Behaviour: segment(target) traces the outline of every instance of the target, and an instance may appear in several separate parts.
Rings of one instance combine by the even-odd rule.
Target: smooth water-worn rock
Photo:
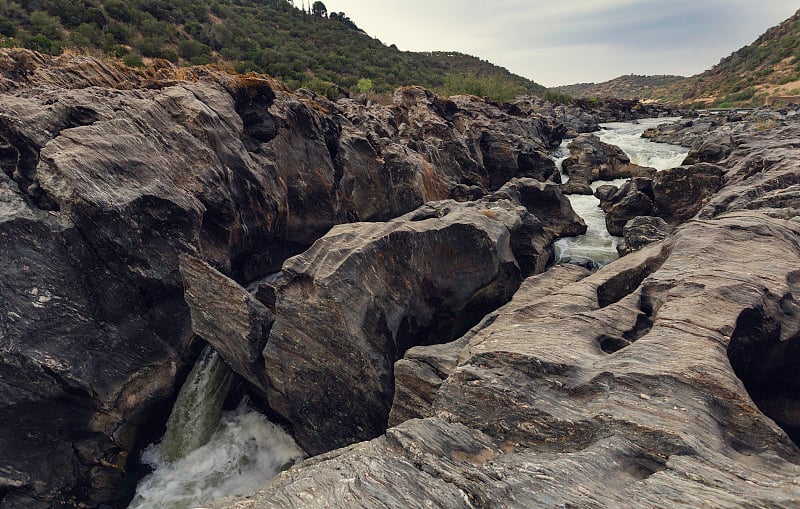
[[[412,349],[396,364],[397,385],[390,429],[379,438],[316,457],[280,475],[253,497],[222,501],[214,507],[467,507],[493,506],[514,507],[796,507],[800,498],[800,456],[796,366],[800,332],[797,317],[800,312],[800,225],[796,198],[799,158],[796,122],[767,133],[756,129],[737,134],[736,148],[725,162],[723,188],[711,196],[697,215],[660,240],[609,264],[590,276],[578,267],[560,266],[524,281],[512,300],[454,343]]]
[[[677,225],[693,217],[723,185],[723,176],[725,171],[722,167],[707,163],[700,163],[695,165],[676,167],[659,172],[652,178],[634,178],[622,185],[616,191],[604,186],[595,193],[601,201],[600,206],[606,214],[606,225],[610,234],[621,236],[625,225],[630,220],[639,216],[653,216],[660,217],[672,225]]]
[[[643,216],[637,216],[627,222],[623,229],[622,239],[618,245],[617,250],[621,256],[641,249],[648,244],[662,240],[670,233],[670,227],[661,217]]]
[[[511,118],[497,106],[478,100],[447,101],[424,91],[393,106],[360,105],[346,98],[335,104],[308,92],[290,93],[282,84],[264,75],[231,75],[213,67],[177,68],[165,62],[141,71],[83,55],[44,56],[21,48],[0,50],[0,255],[0,420],[10,424],[0,441],[0,496],[5,507],[28,507],[121,505],[130,497],[134,485],[128,469],[136,466],[135,452],[162,430],[172,400],[197,353],[178,259],[184,253],[197,259],[191,269],[228,278],[228,289],[278,270],[286,258],[303,251],[338,223],[387,220],[415,209],[427,201],[462,193],[478,199],[516,174],[548,179],[547,150],[562,133],[547,119],[530,114]],[[266,312],[251,301],[220,302],[221,295],[241,298],[235,291],[213,295],[196,284],[186,295],[214,298],[218,311],[231,311],[230,323],[193,319],[204,335],[219,337],[234,331],[253,340],[243,351],[231,346],[228,357],[246,366],[259,361],[261,333],[233,321]],[[547,232],[532,222],[528,227],[529,246]],[[530,263],[548,255],[530,248]]]
[[[562,164],[563,170],[569,177],[569,181],[562,187],[562,191],[567,194],[592,194],[591,183],[597,180],[612,180],[622,178],[641,177],[653,177],[656,173],[656,169],[641,167],[631,163],[627,155],[618,147],[601,142],[599,138],[593,134],[582,134],[569,143],[570,156]]]

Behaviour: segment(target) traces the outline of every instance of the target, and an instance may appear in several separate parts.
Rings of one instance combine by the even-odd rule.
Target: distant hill
[[[576,97],[614,97],[624,99],[650,100],[666,104],[701,107],[724,107],[762,105],[771,97],[800,95],[800,11],[782,23],[769,29],[753,43],[736,51],[705,72],[688,78],[673,76],[624,76],[599,84],[590,83],[562,86],[555,89]]]
[[[779,95],[800,95],[800,10],[790,18],[778,25],[769,29],[754,42],[724,58],[711,69],[680,82],[672,84],[657,92],[656,97],[662,101],[692,103],[699,105],[723,107],[741,105],[761,105],[769,97]]]
[[[476,57],[452,52],[418,53],[401,51],[394,45],[388,46],[364,33],[344,12],[328,12],[322,1],[309,2],[307,13],[286,0],[62,0],[10,1],[1,0],[0,5],[0,47],[22,46],[52,54],[59,54],[66,48],[103,52],[134,66],[143,65],[151,59],[165,59],[179,65],[203,64],[219,61],[228,62],[238,72],[252,71],[263,72],[284,80],[290,88],[306,87],[327,95],[338,93],[330,82],[355,91],[385,93],[401,85],[416,84],[447,94],[470,93],[506,101],[521,93],[542,95],[547,91],[543,86]]]
[[[684,79],[682,76],[665,75],[645,76],[631,74],[623,76],[601,83],[582,83],[557,87],[554,89],[577,98],[610,97],[622,99],[638,99],[651,97],[655,90]]]

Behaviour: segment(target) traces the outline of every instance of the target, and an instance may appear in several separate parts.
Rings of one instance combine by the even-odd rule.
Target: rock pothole
[[[796,445],[800,444],[800,372],[796,369],[800,362],[800,333],[788,339],[781,339],[781,322],[761,309],[747,308],[738,317],[727,351],[732,368],[744,385],[752,399],[759,409],[785,431],[788,436]]]

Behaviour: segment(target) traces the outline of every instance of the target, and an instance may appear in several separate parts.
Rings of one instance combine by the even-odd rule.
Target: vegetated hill
[[[718,107],[723,108],[762,105],[772,97],[800,95],[800,10],[790,18],[778,25],[769,29],[753,43],[734,52],[707,71],[655,90],[649,98],[663,103],[689,105],[696,107]]]
[[[556,90],[577,98],[610,97],[622,99],[638,99],[651,97],[654,90],[684,79],[682,76],[664,75],[645,76],[631,74],[618,77],[602,83],[581,83],[556,87]]]
[[[697,105],[724,107],[744,105],[762,105],[768,97],[780,95],[800,95],[800,10],[790,18],[778,25],[769,29],[753,43],[736,51],[709,70],[689,78],[683,82],[673,84],[660,91],[657,97],[663,101],[690,103]]]
[[[601,97],[636,98],[674,105],[701,107],[715,107],[760,106],[771,97],[800,95],[800,10],[790,18],[778,25],[769,29],[753,43],[736,51],[705,72],[686,78],[671,76],[624,76],[599,84],[581,84],[558,87],[554,89],[578,97]]]
[[[307,87],[329,96],[337,92],[330,82],[357,91],[387,92],[400,85],[417,84],[444,93],[467,93],[507,100],[521,93],[544,95],[544,87],[483,60],[459,53],[418,53],[401,51],[394,45],[388,46],[360,30],[344,12],[329,12],[319,0],[306,13],[286,0],[27,0],[0,0],[0,46],[23,46],[50,54],[58,54],[68,47],[100,50],[133,66],[141,65],[149,59],[165,59],[180,65],[203,64],[218,61],[229,62],[237,72],[255,71],[266,73],[284,80],[290,88]]]

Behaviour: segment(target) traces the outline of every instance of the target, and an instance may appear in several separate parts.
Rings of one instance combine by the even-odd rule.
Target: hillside
[[[800,95],[800,10],[790,18],[778,25],[769,29],[753,43],[736,51],[709,70],[658,91],[655,97],[663,101],[690,103],[722,107],[751,104],[761,106],[768,97],[783,95]]]
[[[292,89],[303,86],[328,95],[337,93],[330,82],[355,91],[385,93],[401,85],[416,84],[447,94],[470,93],[502,100],[523,93],[544,94],[544,87],[483,60],[459,53],[418,53],[401,51],[394,45],[389,46],[361,31],[344,12],[328,12],[322,2],[315,2],[312,10],[305,12],[286,0],[238,0],[234,2],[215,0],[130,0],[0,1],[0,47],[21,46],[56,55],[66,48],[101,52],[123,60],[127,65],[140,66],[152,59],[165,59],[179,65],[204,64],[219,61],[228,62],[237,72],[258,71],[280,78]]]
[[[769,29],[751,44],[736,51],[705,72],[686,78],[666,75],[656,76],[622,76],[603,83],[584,83],[557,87],[553,89],[576,97],[610,97],[649,100],[667,104],[700,107],[713,107],[758,106],[779,97],[800,95],[800,10],[795,15],[778,25]]]
[[[581,83],[557,87],[554,89],[574,97],[581,98],[604,97],[613,97],[621,99],[635,99],[651,97],[655,90],[684,79],[682,76],[666,75],[644,76],[631,74],[623,76],[601,83]]]

